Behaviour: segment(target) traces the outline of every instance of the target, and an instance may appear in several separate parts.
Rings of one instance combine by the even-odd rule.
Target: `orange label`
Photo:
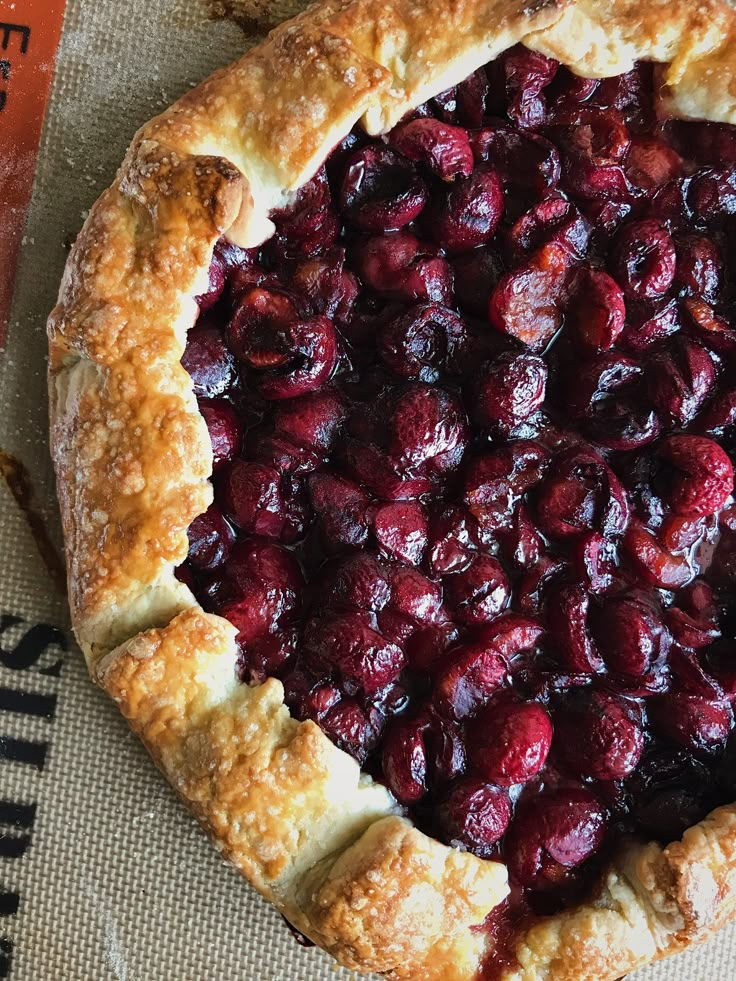
[[[66,0],[0,0],[0,344],[3,340],[8,319],[15,275],[28,205],[30,199],[44,114],[51,82]]]

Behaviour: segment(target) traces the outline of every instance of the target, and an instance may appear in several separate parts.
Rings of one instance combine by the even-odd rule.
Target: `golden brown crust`
[[[267,213],[287,202],[289,195],[310,178],[330,150],[374,102],[389,98],[390,75],[380,64],[361,57],[349,41],[308,21],[298,26],[286,24],[233,65],[218,72],[182,98],[175,106],[146,125],[141,133],[147,138],[190,155],[216,153],[234,165],[245,178],[246,187],[239,215],[228,229],[230,238],[245,245],[259,244],[274,231]]]
[[[675,112],[736,122],[735,11],[723,0],[431,0],[322,0],[234,64],[212,76],[137,134],[113,185],[94,206],[72,252],[49,328],[52,444],[66,541],[73,623],[92,670],[116,701],[163,771],[233,863],[301,929],[349,966],[402,978],[454,981],[475,978],[486,952],[487,934],[471,930],[507,893],[505,869],[429,840],[400,816],[389,794],[370,780],[312,724],[290,719],[277,681],[252,689],[237,682],[232,626],[203,612],[172,573],[187,551],[186,528],[210,501],[211,449],[181,358],[215,242],[223,233],[243,245],[259,244],[273,231],[268,212],[285,203],[356,120],[374,134],[388,128],[408,109],[458,80],[518,40],[561,59],[579,73],[607,75],[626,70],[638,57],[666,62],[666,96]],[[614,861],[590,904],[532,926],[518,942],[518,966],[506,979],[606,980],[705,938],[733,914],[736,901],[735,808],[722,808],[664,851],[654,844],[631,846]]]
[[[234,629],[222,619],[191,608],[166,627],[139,635],[101,661],[97,675],[170,781],[226,855],[295,925],[348,966],[392,972],[397,979],[429,957],[426,977],[448,978],[469,976],[451,973],[471,955],[475,965],[480,942],[468,932],[507,894],[505,867],[449,848],[425,836],[400,816],[387,790],[360,775],[358,764],[328,741],[313,722],[296,723],[283,704],[281,683],[273,679],[253,689],[237,681]],[[440,940],[452,953],[455,966],[430,953]]]
[[[239,210],[243,184],[240,174],[222,158],[182,158],[150,141],[137,140],[113,186],[98,200],[77,240],[61,286],[60,301],[49,319],[51,435],[66,542],[72,616],[83,650],[108,649],[140,629],[140,624],[165,623],[192,598],[171,576],[172,565],[186,552],[186,525],[210,503],[211,455],[207,433],[180,359],[196,309],[192,295],[204,285],[211,246]]]
[[[590,77],[604,77],[629,71],[637,60],[649,60],[667,64],[669,80],[676,86],[689,65],[699,72],[698,60],[719,51],[733,26],[735,12],[725,0],[688,0],[681,2],[661,0],[576,0],[551,27],[535,32],[523,40],[526,45],[560,60],[578,74]],[[714,101],[703,114],[708,118],[721,111]]]
[[[598,981],[616,978],[637,968],[706,940],[736,914],[736,805],[720,808],[685,833],[682,840],[663,848],[654,843],[628,845],[601,878],[596,895],[585,905],[531,926],[516,948],[519,968],[504,975],[504,981]]]
[[[553,25],[523,39],[526,45],[561,61],[578,74],[589,77],[608,76],[629,71],[637,60],[648,60],[667,64],[663,101],[669,111],[680,116],[736,123],[736,33],[733,7],[722,0],[694,0],[678,3],[665,0],[576,0]]]
[[[543,28],[554,22],[570,0],[463,0],[448,3],[414,2],[399,0],[384,4],[371,0],[326,0],[311,7],[294,22],[316,24],[322,29],[349,39],[352,46],[362,56],[384,66],[391,74],[390,92],[370,105],[362,120],[368,132],[374,134],[390,129],[408,110],[456,83],[518,41],[534,26]]]

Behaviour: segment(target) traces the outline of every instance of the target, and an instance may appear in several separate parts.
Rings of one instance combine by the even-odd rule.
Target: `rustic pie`
[[[723,0],[322,0],[139,130],[111,187],[94,205],[72,251],[49,326],[52,445],[65,532],[73,622],[93,678],[111,695],[168,779],[226,855],[301,933],[349,967],[415,981],[605,981],[706,939],[736,910],[736,507],[733,496],[736,422],[736,12]]]

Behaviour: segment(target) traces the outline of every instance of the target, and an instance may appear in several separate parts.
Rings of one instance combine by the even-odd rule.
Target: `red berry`
[[[537,774],[544,765],[552,742],[552,723],[546,711],[536,702],[492,705],[482,710],[468,727],[468,749],[470,762],[477,774],[487,781],[504,786],[525,783]]]
[[[555,724],[556,742],[570,768],[580,776],[601,780],[620,780],[633,772],[640,760],[644,744],[644,735],[635,704],[613,695],[594,693],[590,697],[572,701],[557,715]]]
[[[568,267],[569,255],[562,246],[552,243],[544,246],[531,256],[528,262],[503,275],[492,293],[489,308],[489,319],[494,328],[519,340],[534,351],[542,351],[555,334],[562,321],[562,315],[559,303]]]
[[[605,813],[597,800],[588,790],[580,789],[547,791],[524,802],[519,808],[506,839],[505,853],[511,875],[522,886],[539,889],[564,879],[565,872],[575,868],[598,851],[602,845],[606,828]]]
[[[511,806],[508,795],[503,789],[474,780],[465,780],[456,785],[440,806],[439,815],[443,839],[450,844],[460,845],[480,857],[489,857],[493,852],[493,847],[507,829],[511,815]]]

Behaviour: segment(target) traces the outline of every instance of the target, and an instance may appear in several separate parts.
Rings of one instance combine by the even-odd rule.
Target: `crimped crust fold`
[[[313,722],[296,723],[283,704],[283,688],[274,678],[253,689],[237,681],[234,627],[194,608],[180,615],[166,628],[146,631],[101,661],[98,676],[171,783],[215,839],[220,849],[296,926],[348,966],[408,976],[426,959],[426,978],[462,978],[475,968],[484,939],[470,934],[468,927],[481,921],[507,894],[505,867],[441,845],[401,818],[389,792],[361,774],[355,761],[331,744]],[[441,941],[444,957],[433,947]]]
[[[736,913],[736,805],[718,808],[700,823],[684,833],[683,839],[664,848],[654,843],[627,845],[602,877],[597,890],[587,904],[531,926],[516,949],[519,968],[505,976],[505,981],[595,981],[616,977],[706,940]]]
[[[211,450],[205,424],[198,412],[189,377],[180,363],[188,331],[197,313],[193,295],[205,286],[212,246],[240,209],[243,177],[221,158],[182,157],[150,141],[138,140],[131,149],[114,185],[98,200],[79,235],[61,285],[60,301],[49,320],[51,437],[66,544],[71,612],[80,645],[89,657],[111,648],[147,625],[166,622],[192,602],[191,594],[174,579],[172,569],[186,547],[186,527],[211,501]]]
[[[290,720],[277,680],[249,689],[237,680],[234,629],[222,619],[204,614],[172,571],[187,556],[187,526],[211,502],[209,438],[180,359],[216,241],[223,235],[244,246],[260,245],[273,231],[268,212],[287,202],[358,120],[372,134],[387,130],[409,109],[456,82],[518,40],[590,76],[625,72],[639,57],[664,62],[665,100],[679,114],[736,123],[736,14],[726,0],[451,0],[322,0],[231,66],[215,74],[138,132],[112,187],[94,205],[70,255],[56,307],[49,318],[51,437],[65,535],[73,622],[93,674],[113,697],[166,775],[229,859],[297,926],[346,965],[399,978],[459,981],[479,975],[490,935],[472,930],[507,894],[505,868],[434,842],[403,819],[387,791],[373,783],[313,725]],[[632,845],[614,860],[589,904],[533,925],[517,944],[518,967],[503,976],[514,980],[603,981],[706,938],[733,914],[736,891],[736,812],[722,807],[672,846]]]

